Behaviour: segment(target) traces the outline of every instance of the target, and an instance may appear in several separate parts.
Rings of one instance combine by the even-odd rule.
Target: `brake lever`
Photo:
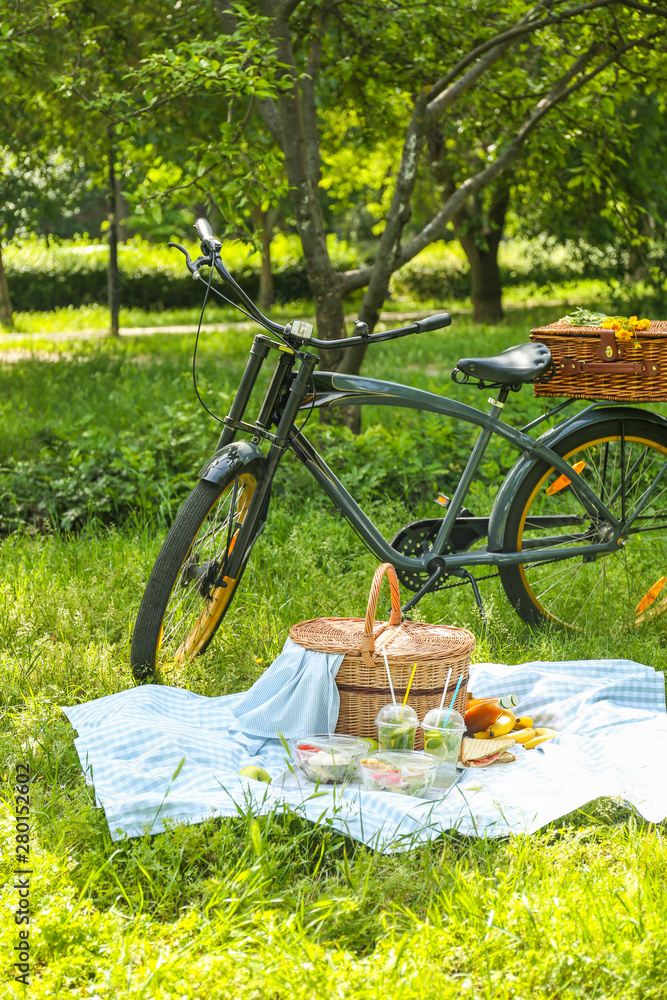
[[[184,255],[186,259],[186,265],[193,276],[196,279],[200,278],[199,272],[199,268],[205,264],[211,265],[211,260],[210,256],[205,256],[199,257],[196,261],[192,261],[187,250],[180,244],[171,241],[166,245],[170,248],[175,248],[181,251]]]

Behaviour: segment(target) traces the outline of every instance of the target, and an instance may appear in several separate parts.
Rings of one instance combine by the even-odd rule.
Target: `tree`
[[[206,164],[201,129],[210,120],[211,103],[223,97],[228,101],[275,96],[276,88],[268,82],[275,60],[269,46],[261,44],[261,17],[248,14],[232,34],[220,32],[215,19],[202,3],[150,0],[140,5],[124,0],[112,7],[97,0],[61,0],[53,10],[33,0],[25,0],[22,10],[3,25],[10,89],[0,98],[6,107],[19,108],[22,121],[40,136],[40,149],[66,149],[86,158],[93,181],[107,190],[111,334],[117,334],[120,299],[120,278],[117,261],[119,184],[121,168],[127,180],[137,177],[131,166],[142,166],[145,146],[156,148],[158,138],[176,162],[192,153],[187,140],[199,130],[199,148],[190,161],[199,179],[220,165],[219,147],[215,164]],[[27,144],[7,120],[0,129],[13,149]],[[229,184],[229,195],[245,196],[251,186],[246,175],[243,183]],[[232,132],[237,127],[231,120],[216,129],[218,135]],[[238,151],[241,145],[233,138],[229,148]],[[188,179],[173,190],[191,186]]]
[[[22,151],[17,154],[5,147],[0,147],[0,202],[3,206],[0,218],[0,323],[9,326],[13,324],[13,312],[9,289],[2,261],[2,246],[18,235],[24,236],[43,226],[44,222],[54,215],[72,215],[77,209],[77,202],[85,187],[80,168],[80,163],[66,159],[59,151],[43,154],[37,145],[32,151]]]
[[[265,17],[278,59],[278,79],[283,86],[277,97],[256,102],[260,115],[283,155],[292,204],[314,297],[320,337],[337,338],[344,334],[343,297],[354,288],[366,288],[359,317],[373,329],[387,293],[390,275],[440,235],[470,199],[486,188],[517,161],[529,139],[553,110],[576,94],[590,94],[595,87],[611,87],[631,73],[622,60],[630,53],[649,53],[663,44],[666,9],[661,3],[606,0],[572,3],[550,0],[530,9],[522,2],[477,2],[473,24],[468,3],[352,3],[342,5],[332,0],[256,0],[249,7]],[[374,264],[343,275],[335,270],[327,254],[321,186],[320,106],[335,96],[367,90],[362,105],[366,109],[392,88],[411,97],[403,123],[400,156],[393,166],[392,189]],[[498,143],[489,143],[486,156],[464,176],[457,176],[443,203],[418,233],[407,235],[412,202],[422,163],[422,155],[435,123],[449,120],[458,104],[477,91],[501,63],[521,97],[511,130],[498,128]],[[342,372],[359,371],[365,349],[357,347],[324,362]],[[218,0],[214,3],[223,29],[232,32],[239,23],[242,9]],[[529,45],[538,50],[534,59],[525,58]],[[382,117],[377,104],[372,112],[377,122]],[[659,60],[651,61],[652,72],[659,72]]]
[[[615,257],[617,279],[640,276],[657,286],[664,275],[664,269],[653,264],[657,253],[664,254],[665,226],[667,222],[667,179],[663,167],[663,150],[667,139],[664,92],[638,81],[633,91],[616,109],[617,132],[610,131],[604,120],[590,121],[563,112],[564,132],[568,139],[568,148],[560,159],[552,158],[542,185],[531,182],[541,163],[540,151],[535,149],[535,159],[526,163],[526,169],[517,173],[514,197],[519,221],[519,232],[529,236],[539,233],[569,241],[592,267],[604,253],[605,268],[608,272],[610,251]]]
[[[640,227],[646,230],[649,213],[656,214],[656,187],[665,187],[658,160],[661,144],[656,131],[662,124],[658,95],[653,95],[651,123],[639,111],[648,104],[641,96],[646,77],[654,77],[656,67],[645,63],[641,53],[631,63],[632,73],[611,83],[604,73],[585,90],[552,110],[549,126],[533,133],[511,167],[471,199],[452,217],[455,230],[470,262],[474,319],[492,323],[502,318],[501,291],[497,254],[508,210],[512,207],[521,231],[535,235],[549,232],[560,238],[597,244],[638,244]],[[522,113],[515,86],[498,64],[487,81],[483,95],[471,94],[444,128],[439,124],[429,142],[429,154],[434,178],[445,202],[470,170],[470,162],[484,163],[499,132],[489,112],[500,111],[503,130],[511,132],[516,126],[517,110]],[[533,62],[544,57],[529,47],[525,58]],[[457,135],[469,137],[462,156]]]

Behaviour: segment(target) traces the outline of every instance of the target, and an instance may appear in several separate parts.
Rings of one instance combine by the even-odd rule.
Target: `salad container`
[[[359,759],[369,751],[375,741],[365,738],[331,734],[309,736],[288,741],[294,763],[299,767],[308,780],[322,784],[336,784],[349,781],[359,775]]]
[[[422,723],[422,728],[424,732],[424,743],[426,751],[439,759],[440,765],[433,787],[449,787],[456,779],[457,774],[456,767],[460,752],[461,742],[465,729],[465,723],[463,718],[458,712],[447,709],[434,708],[427,713]]]
[[[440,763],[437,757],[421,751],[379,751],[361,758],[360,762],[363,785],[368,789],[374,791],[386,791],[405,795],[422,796],[429,790],[433,782]]]
[[[378,745],[381,750],[402,751],[409,751],[414,749],[416,731],[419,725],[419,720],[416,712],[408,705],[403,706],[399,705],[389,704],[381,708],[375,720],[378,730]]]

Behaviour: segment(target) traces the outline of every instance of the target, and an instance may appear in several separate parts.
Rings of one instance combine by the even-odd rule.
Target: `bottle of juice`
[[[473,697],[469,693],[464,716],[465,723],[467,732],[481,732],[488,729],[503,715],[509,710],[510,712],[520,701],[516,695],[510,695],[497,698],[484,698],[478,699]]]

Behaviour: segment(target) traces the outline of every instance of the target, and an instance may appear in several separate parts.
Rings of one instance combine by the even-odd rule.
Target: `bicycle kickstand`
[[[468,570],[462,570],[460,573],[461,577],[464,577],[470,584],[472,588],[479,612],[482,623],[483,632],[488,636],[488,621],[476,580]]]

